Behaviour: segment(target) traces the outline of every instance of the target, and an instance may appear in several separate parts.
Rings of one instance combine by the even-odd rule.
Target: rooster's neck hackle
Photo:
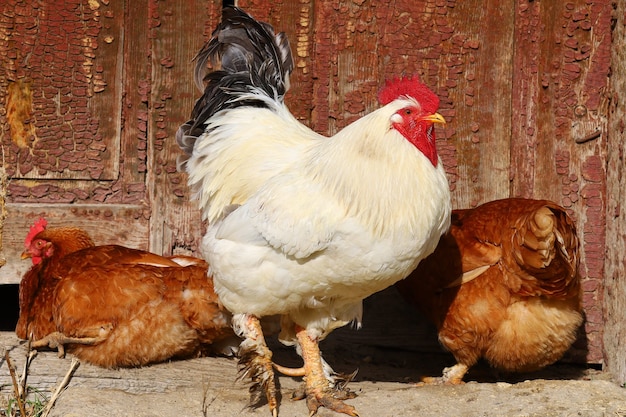
[[[424,228],[432,221],[440,223],[443,231],[449,222],[449,207],[443,211],[436,202],[450,200],[446,176],[440,163],[434,168],[427,158],[398,132],[390,127],[389,118],[400,108],[414,102],[410,99],[395,101],[357,120],[328,140],[318,142],[318,146],[312,148],[305,168],[311,178],[324,184],[323,188],[331,191],[335,199],[342,202],[347,215],[360,218],[361,223],[374,225],[373,233],[380,238],[398,234],[411,234]],[[346,163],[347,154],[350,162]]]

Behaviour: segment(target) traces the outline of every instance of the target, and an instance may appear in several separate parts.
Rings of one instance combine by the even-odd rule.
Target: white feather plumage
[[[257,403],[263,391],[274,417],[278,406],[274,370],[305,376],[304,394],[311,416],[322,406],[356,417],[356,410],[340,401],[351,397],[345,387],[337,386],[331,367],[322,359],[318,344],[329,332],[352,321],[360,324],[363,299],[407,276],[423,258],[432,253],[450,221],[450,196],[446,176],[436,152],[433,124],[444,120],[436,111],[440,100],[416,78],[407,77],[388,83],[378,97],[383,107],[361,118],[330,138],[321,136],[296,120],[283,103],[294,61],[286,37],[237,8],[228,7],[223,10],[223,19],[198,55],[195,79],[206,88],[194,107],[191,120],[180,127],[176,140],[184,152],[177,165],[187,170],[191,187],[209,226],[201,244],[220,300],[234,314],[233,326],[244,339],[239,352],[242,375],[251,379],[251,400]],[[305,366],[300,370],[289,370],[272,363],[272,354],[265,343],[259,317],[281,315],[280,340],[301,352]],[[206,73],[207,61],[218,71]]]
[[[203,248],[213,274],[217,293],[226,307],[234,313],[248,313],[260,316],[286,313],[295,323],[323,334],[358,318],[362,299],[393,284],[411,272],[420,260],[433,251],[441,235],[449,227],[450,199],[446,177],[440,162],[436,168],[411,144],[391,127],[390,119],[399,109],[416,102],[407,99],[395,101],[353,123],[330,139],[320,136],[297,122],[284,107],[278,114],[268,109],[244,108],[223,111],[209,121],[205,134],[201,136],[188,163],[191,186],[195,189],[203,212],[210,224],[203,242]],[[225,209],[237,206],[225,216]]]

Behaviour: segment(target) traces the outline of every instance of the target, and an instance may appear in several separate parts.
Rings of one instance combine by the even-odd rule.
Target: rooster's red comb
[[[386,105],[399,98],[404,97],[411,97],[418,101],[426,112],[435,113],[439,106],[439,98],[424,84],[420,81],[417,75],[405,76],[386,81],[385,86],[380,89],[378,96],[378,100],[381,105]]]
[[[45,218],[41,218],[35,222],[30,228],[29,232],[25,240],[25,247],[29,247],[34,237],[46,228],[47,224],[47,220]]]

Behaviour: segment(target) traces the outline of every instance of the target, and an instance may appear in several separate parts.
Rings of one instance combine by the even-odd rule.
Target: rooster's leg
[[[444,368],[442,377],[426,377],[422,378],[422,384],[433,385],[437,384],[456,385],[463,384],[463,378],[467,371],[469,366],[459,363],[451,367]]]
[[[322,359],[317,340],[311,338],[305,329],[297,326],[296,331],[296,336],[300,345],[304,362],[305,382],[305,392],[307,405],[310,411],[310,415],[314,415],[320,406],[325,407],[334,411],[352,416],[359,416],[354,407],[346,404],[338,398],[332,383],[327,377],[324,371],[324,363]]]
[[[259,319],[255,316],[247,314],[237,314],[233,316],[233,326],[237,334],[244,339],[240,344],[239,355],[240,378],[246,377],[252,379],[252,384],[250,388],[251,397],[250,401],[253,406],[259,403],[264,392],[267,399],[270,410],[274,417],[278,416],[278,407],[277,392],[272,360],[272,353],[267,346],[263,334]]]

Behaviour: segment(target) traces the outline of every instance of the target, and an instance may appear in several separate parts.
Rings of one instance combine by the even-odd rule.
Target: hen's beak
[[[32,254],[27,250],[25,250],[21,255],[21,259],[24,260],[30,258],[32,258]]]
[[[445,124],[446,122],[444,117],[438,113],[436,113],[424,117],[420,120],[429,121],[433,123],[438,123]]]

